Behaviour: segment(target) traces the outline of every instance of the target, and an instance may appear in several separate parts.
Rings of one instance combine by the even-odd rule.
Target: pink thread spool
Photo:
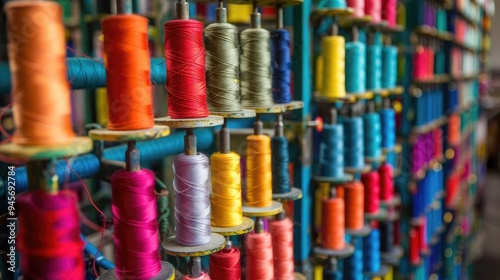
[[[365,5],[364,0],[347,0],[347,6],[355,10],[354,11],[353,16],[356,17],[361,17],[365,16]]]
[[[389,26],[395,26],[396,24],[397,4],[397,0],[384,0],[382,3],[382,19],[388,22]]]
[[[382,19],[381,16],[382,9],[382,5],[381,0],[365,0],[365,14],[371,17],[373,22],[379,23]]]
[[[386,163],[384,163],[379,167],[380,183],[380,199],[383,201],[391,201],[394,197],[394,191],[393,172],[393,168],[390,164]]]
[[[415,52],[413,56],[413,78],[416,79],[425,79],[425,54],[424,47],[422,46],[417,46]]]

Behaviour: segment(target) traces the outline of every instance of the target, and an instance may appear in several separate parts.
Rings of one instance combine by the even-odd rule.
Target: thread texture
[[[272,204],[272,182],[271,159],[271,153],[270,138],[265,135],[251,135],[247,137],[247,182],[245,200],[246,205],[256,207],[266,207]]]
[[[328,36],[323,38],[322,43],[323,71],[323,78],[322,95],[332,97],[343,97],[346,95],[345,84],[345,39],[341,36]]]
[[[272,85],[273,99],[275,103],[288,103],[292,101],[291,90],[291,60],[290,39],[290,35],[287,29],[271,30],[272,52],[273,61],[272,66]]]
[[[272,163],[272,179],[273,193],[277,193],[281,194],[290,192],[291,188],[290,183],[290,178],[288,165],[289,165],[288,143],[287,139],[283,136],[276,136],[271,139]]]

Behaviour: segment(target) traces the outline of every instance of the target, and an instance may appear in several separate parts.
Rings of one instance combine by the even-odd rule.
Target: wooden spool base
[[[215,116],[219,116],[228,119],[235,119],[252,118],[256,116],[256,112],[253,110],[243,109],[239,111],[230,112],[210,111],[210,114]]]
[[[223,117],[210,115],[209,117],[203,118],[181,119],[173,119],[170,117],[155,118],[155,124],[160,125],[165,125],[171,128],[198,128],[218,126],[223,124]]]
[[[334,185],[343,184],[348,182],[352,182],[354,179],[353,175],[349,174],[345,174],[341,177],[333,177],[314,175],[313,177],[313,181],[320,183],[329,183]]]
[[[378,277],[385,277],[385,276],[389,271],[390,268],[386,265],[382,264],[378,272],[374,273],[366,273],[365,271],[365,275],[366,275],[373,278]]]
[[[287,111],[300,109],[304,107],[304,103],[301,101],[293,101],[289,103],[284,103],[279,105],[285,105],[285,110],[287,110]]]
[[[380,202],[380,206],[383,207],[392,207],[397,206],[401,203],[401,199],[398,195],[394,195],[394,197],[390,200],[381,200]]]
[[[300,5],[302,4],[304,0],[263,0],[259,1],[261,2],[263,6],[274,6],[278,5],[285,6],[291,6]]]
[[[274,200],[281,201],[293,201],[301,199],[303,196],[302,190],[298,189],[299,188],[292,187],[290,192],[281,194],[275,193],[273,193],[272,197]]]
[[[312,15],[317,16],[323,17],[332,16],[349,16],[353,14],[354,13],[354,9],[347,7],[345,8],[326,8],[313,10]]]
[[[343,28],[348,28],[354,26],[363,26],[367,24],[372,21],[372,20],[371,16],[366,15],[361,17],[351,16],[345,17],[339,20],[339,26]]]
[[[240,225],[232,227],[223,227],[211,226],[211,232],[219,234],[225,237],[230,236],[236,236],[245,234],[253,230],[254,228],[254,221],[251,219],[247,217],[243,217],[243,221]]]
[[[368,224],[366,224],[360,229],[356,230],[345,228],[345,234],[357,237],[363,237],[367,236],[371,233],[372,229]]]
[[[350,256],[354,253],[354,249],[355,250],[353,245],[346,242],[344,248],[340,250],[336,250],[324,248],[319,246],[317,246],[313,248],[313,252],[318,255],[322,255],[339,259],[345,258]]]
[[[386,158],[384,157],[386,156],[382,155],[378,157],[364,157],[365,162],[370,163],[370,164],[373,163],[379,163],[384,162]]]
[[[93,146],[93,143],[91,139],[86,137],[76,137],[67,143],[50,146],[37,146],[21,145],[14,143],[10,143],[0,146],[0,154],[14,160],[44,160],[75,156],[81,154],[87,153],[91,151]]]
[[[397,245],[393,245],[393,247],[391,251],[389,252],[381,252],[381,258],[384,263],[392,264],[393,265],[397,265],[404,254],[404,251],[401,246]]]
[[[300,273],[296,272],[295,271],[294,276],[295,280],[307,280],[306,276]]]
[[[283,210],[283,206],[281,202],[275,201],[273,201],[271,205],[266,207],[254,207],[243,205],[243,215],[251,217],[266,217],[273,216],[278,214]]]
[[[155,126],[148,129],[123,131],[121,130],[97,129],[91,130],[89,132],[89,137],[94,140],[111,141],[117,142],[134,141],[138,141],[154,139],[165,137],[170,134],[170,128],[167,126]]]
[[[153,280],[174,280],[175,278],[175,270],[172,264],[165,262],[161,261],[161,270],[159,274],[155,277],[150,279]],[[97,280],[118,280],[117,276],[115,274],[115,268],[114,268],[105,272],[104,274],[97,278]]]
[[[370,221],[373,220],[378,220],[378,221],[382,220],[386,220],[388,216],[388,212],[384,209],[378,209],[380,210],[375,213],[364,213],[365,217],[365,219]]]
[[[286,107],[285,104],[271,104],[273,105],[263,106],[244,106],[245,109],[253,110],[258,114],[271,114],[282,113],[286,111]]]
[[[347,173],[355,175],[356,174],[361,173],[359,174],[364,174],[369,173],[372,169],[371,165],[366,164],[362,167],[344,167],[344,171]]]
[[[169,255],[175,256],[190,257],[199,257],[212,254],[219,251],[223,249],[225,245],[225,238],[221,235],[215,233],[211,233],[211,238],[209,242],[205,244],[194,246],[186,246],[178,244],[175,240],[175,236],[170,237],[164,240],[161,245],[165,252]]]

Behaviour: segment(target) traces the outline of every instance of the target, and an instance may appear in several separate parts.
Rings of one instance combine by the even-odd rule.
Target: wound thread
[[[266,207],[272,205],[272,183],[271,160],[271,139],[265,135],[251,135],[247,137],[247,177],[246,196],[245,204],[249,206],[258,207]]]
[[[291,61],[290,38],[289,30],[283,29],[271,31],[272,51],[272,56],[273,60],[272,67],[272,85],[273,99],[275,103],[288,103],[292,101],[291,90]]]

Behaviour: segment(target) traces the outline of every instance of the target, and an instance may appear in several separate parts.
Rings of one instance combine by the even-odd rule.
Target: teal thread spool
[[[351,111],[349,117],[343,117],[342,119],[344,130],[344,166],[352,168],[360,168],[364,166],[364,134],[363,119],[358,115],[359,111],[351,106]]]
[[[350,42],[346,44],[346,60],[345,64],[346,74],[346,91],[349,93],[361,93],[366,91],[366,59],[365,54],[366,50],[364,44],[360,42]]]
[[[368,45],[367,48],[366,65],[367,63],[366,76],[366,86],[367,90],[380,90],[382,86],[382,75],[381,71],[382,65],[382,46],[378,45]]]
[[[345,9],[347,5],[345,0],[320,0],[318,4],[318,8],[328,8],[341,9]]]
[[[375,111],[375,107],[373,102],[369,102],[367,105],[367,113],[363,115],[364,137],[364,157],[377,158],[381,156],[381,150],[382,136],[380,115]]]
[[[383,46],[382,49],[382,88],[386,89],[391,88],[395,88],[397,81],[397,65],[398,51],[397,47],[393,46]]]

